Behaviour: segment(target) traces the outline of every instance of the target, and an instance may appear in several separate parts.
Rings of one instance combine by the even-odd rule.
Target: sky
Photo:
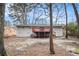
[[[5,7],[5,20],[10,21],[12,24],[12,21],[8,14],[9,14],[9,12],[8,8],[9,4],[6,4]]]
[[[68,22],[75,22],[76,20],[74,12],[72,6],[70,4],[66,4],[67,6],[67,12],[69,17],[68,18]],[[9,12],[8,8],[9,4],[6,4],[5,13],[5,20],[7,20],[11,22],[12,24],[12,19],[10,18],[8,14]],[[65,24],[65,19],[61,20],[61,18],[58,22],[61,24]],[[32,11],[29,15],[33,15],[33,13]],[[30,16],[29,20],[30,19],[32,19],[32,16]],[[55,19],[52,20],[55,21]],[[29,21],[32,22],[32,21],[33,20]],[[49,20],[48,22],[50,22]],[[37,16],[38,16],[38,15],[37,14]],[[44,16],[43,15],[43,17],[44,17]]]

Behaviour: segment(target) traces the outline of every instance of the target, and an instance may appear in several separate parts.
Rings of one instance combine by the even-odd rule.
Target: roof
[[[51,25],[16,25],[16,27],[49,27]],[[59,28],[64,26],[60,25],[53,25],[53,27],[59,27]]]

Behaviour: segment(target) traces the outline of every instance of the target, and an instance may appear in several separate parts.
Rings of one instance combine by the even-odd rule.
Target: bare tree
[[[53,29],[53,27],[52,29],[53,25],[52,21],[53,23],[52,18],[52,4],[50,2],[49,6],[49,10],[50,14],[49,12],[50,18],[50,52],[51,54],[55,54],[53,41],[53,36],[52,38],[53,34],[52,36],[53,32],[52,33]]]
[[[35,24],[41,24],[39,23],[43,24],[45,24],[48,22],[46,22],[46,18],[48,18],[49,17],[48,12],[48,4],[44,4],[40,3],[41,4],[37,4],[33,9],[33,20],[32,23]],[[33,23],[34,20],[36,22]],[[44,17],[43,18],[43,16],[44,16]],[[46,23],[44,23],[44,22],[45,22]]]
[[[76,18],[77,22],[78,32],[78,38],[79,36],[79,17],[77,9],[74,3],[72,3],[72,4],[74,11]]]
[[[68,23],[67,19],[68,21],[67,10],[65,2],[64,5],[65,10],[66,22],[66,36],[64,37],[68,38],[67,29],[67,21]]]
[[[7,55],[4,47],[4,39],[3,41],[4,33],[4,16],[5,8],[5,4],[1,3],[0,4],[0,55],[3,56]]]
[[[55,5],[54,3],[52,9],[53,7],[53,17],[55,20],[55,22],[54,22],[56,25],[59,20],[64,18],[65,13],[64,12],[64,8],[63,4],[56,3]]]
[[[14,18],[13,22],[16,24],[18,21],[19,23],[24,25],[25,24],[26,26],[27,22],[27,18],[26,20],[27,16],[26,14],[32,10],[37,4],[29,3],[15,3],[13,4],[8,4],[11,6],[8,7],[10,12],[9,15],[13,20]]]

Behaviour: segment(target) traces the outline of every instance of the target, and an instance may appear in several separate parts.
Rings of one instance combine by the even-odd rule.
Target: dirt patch
[[[49,39],[48,38],[46,39],[47,38],[43,39],[38,38],[40,39],[35,38],[37,39],[33,38],[34,39],[30,38],[19,38],[13,37],[11,38],[12,37],[4,39],[4,42],[6,50],[8,55],[15,56],[20,56],[18,55],[23,56],[50,56],[49,45]],[[56,44],[55,43],[54,41],[54,46],[55,54],[51,56],[66,56],[71,54],[67,54],[69,53],[64,49]]]

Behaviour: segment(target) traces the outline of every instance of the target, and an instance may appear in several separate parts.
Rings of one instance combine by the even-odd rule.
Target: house
[[[38,37],[43,37],[41,36],[45,37],[43,36],[49,36],[50,30],[50,26],[48,25],[17,25],[16,28],[16,36],[19,37],[31,37],[34,32]],[[55,34],[55,35],[60,37],[63,36],[63,29],[62,25],[54,25],[53,27],[53,31]]]

